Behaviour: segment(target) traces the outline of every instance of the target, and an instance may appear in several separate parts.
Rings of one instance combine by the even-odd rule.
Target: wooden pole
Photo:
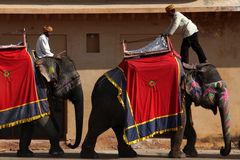
[[[24,27],[23,30],[23,43],[24,47],[27,47],[26,38],[26,31]]]

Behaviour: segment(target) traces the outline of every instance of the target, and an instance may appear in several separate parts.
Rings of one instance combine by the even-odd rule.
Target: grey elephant
[[[119,87],[116,81],[112,81],[112,77],[120,77],[120,79],[124,79],[124,75],[119,67],[117,67],[109,71],[99,78],[95,84],[92,94],[92,110],[90,115],[88,127],[88,131],[84,141],[82,145],[82,149],[80,154],[81,158],[99,158],[99,156],[94,150],[97,138],[97,137],[110,128],[113,130],[116,136],[118,144],[118,157],[136,157],[137,153],[132,149],[131,145],[127,144],[124,138],[125,132],[124,134],[125,123],[126,119],[125,118],[126,109],[121,102],[120,94],[125,94],[123,88]],[[171,143],[171,150],[168,155],[173,158],[178,158],[184,156],[181,151],[180,147],[182,140],[184,131],[185,123],[185,113],[184,108],[182,114],[179,120],[183,126],[170,133]],[[153,81],[149,81],[147,85],[154,86],[157,82]],[[168,54],[169,58],[174,58],[170,60],[175,61],[174,56]],[[154,59],[156,57],[151,57]],[[168,68],[168,66],[165,67]],[[158,84],[161,85],[161,83]]]
[[[83,116],[83,94],[82,87],[80,81],[80,77],[74,65],[72,60],[71,60],[65,55],[59,55],[58,58],[48,57],[43,58],[36,61],[36,65],[37,65],[41,73],[45,77],[47,84],[46,82],[48,93],[48,97],[50,105],[51,105],[54,98],[61,99],[67,99],[71,101],[74,105],[75,109],[76,123],[76,139],[74,144],[67,145],[71,148],[75,148],[79,146],[81,139],[82,134]],[[55,156],[62,155],[64,152],[59,144],[59,133],[57,124],[53,116],[46,116],[36,121],[45,129],[45,130],[49,137],[51,146],[49,152],[51,155]],[[26,123],[22,124],[21,129],[19,148],[17,155],[21,157],[29,157],[33,156],[33,152],[29,148],[31,141],[35,122]]]
[[[228,92],[226,84],[222,79],[214,65],[207,63],[196,65],[190,65],[184,63],[183,65],[185,69],[184,89],[186,92],[185,102],[186,108],[186,115],[187,119],[186,126],[184,134],[187,140],[187,143],[183,150],[187,155],[194,157],[198,155],[195,147],[196,139],[196,134],[195,130],[192,125],[191,106],[192,102],[194,102],[195,106],[201,106],[204,108],[212,110],[213,114],[216,115],[218,109],[220,114],[222,127],[223,136],[225,147],[221,147],[220,153],[222,156],[226,156],[230,153],[231,149],[230,121],[229,110],[228,104],[229,98]]]

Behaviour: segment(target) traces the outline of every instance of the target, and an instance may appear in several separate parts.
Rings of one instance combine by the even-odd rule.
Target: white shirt
[[[48,56],[53,57],[54,55],[50,50],[49,41],[48,43],[49,39],[45,34],[41,34],[38,39],[36,45],[36,53],[38,58],[42,58]]]
[[[188,37],[192,35],[197,32],[198,32],[198,29],[196,25],[189,19],[181,13],[179,12],[175,12],[171,21],[171,23],[167,30],[167,31],[163,32],[166,34],[173,35],[175,31],[179,28],[182,31],[184,39],[186,37]]]

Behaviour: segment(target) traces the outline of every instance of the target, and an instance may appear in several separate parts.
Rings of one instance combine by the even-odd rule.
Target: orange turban
[[[43,26],[43,32],[52,32],[53,30],[54,29],[50,26],[48,25],[44,25],[46,26]]]
[[[175,9],[175,5],[173,4],[168,5],[165,9],[167,13],[169,11],[170,11],[174,9]]]

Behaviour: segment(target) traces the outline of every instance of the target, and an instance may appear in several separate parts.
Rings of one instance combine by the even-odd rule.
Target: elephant
[[[93,90],[91,99],[92,103],[92,108],[89,119],[88,128],[87,134],[84,141],[82,145],[82,149],[80,155],[81,158],[99,158],[99,156],[94,150],[96,143],[97,137],[110,128],[114,131],[118,144],[117,149],[118,147],[118,157],[135,157],[138,155],[131,146],[127,144],[123,137],[124,133],[124,129],[125,113],[124,109],[118,99],[119,97],[118,89],[111,83],[105,75],[102,75],[96,82]],[[169,157],[176,158],[182,157],[185,155],[181,152],[180,147],[183,137],[185,122],[185,110],[181,117],[182,128],[180,128],[176,131],[169,132],[171,139],[171,150],[168,155]],[[117,67],[109,71],[113,71],[119,69]]]
[[[229,108],[228,105],[229,97],[227,88],[226,84],[222,79],[216,68],[213,64],[207,63],[198,64],[198,65],[193,64],[189,64],[183,63],[183,67],[185,68],[185,76],[183,85],[185,92],[185,103],[186,115],[187,119],[186,124],[184,135],[187,139],[187,143],[183,150],[185,154],[194,157],[198,155],[197,151],[195,147],[196,139],[196,133],[193,127],[192,123],[191,106],[192,102],[194,102],[195,106],[202,106],[203,108],[210,109],[215,116],[217,113],[217,109],[219,109],[221,119],[222,129],[225,147],[221,147],[220,153],[223,157],[229,155],[231,148],[230,122]]]
[[[36,60],[36,66],[38,67],[41,74],[45,79],[46,85],[47,87],[48,97],[50,105],[57,99],[67,99],[71,101],[74,105],[75,109],[76,123],[76,139],[74,144],[68,144],[68,148],[69,147],[73,149],[79,146],[80,142],[81,142],[83,121],[83,100],[84,100],[82,88],[80,80],[80,76],[76,70],[72,60],[68,56],[64,55],[58,55],[57,58],[53,57],[46,57]],[[38,120],[41,126],[43,126],[49,137],[51,146],[49,152],[52,156],[58,156],[64,154],[64,152],[59,144],[59,133],[57,124],[53,114],[49,116],[46,116]],[[26,123],[22,124],[21,129],[19,148],[17,155],[21,157],[29,157],[33,156],[33,152],[28,148],[31,142],[34,124],[36,122]]]

